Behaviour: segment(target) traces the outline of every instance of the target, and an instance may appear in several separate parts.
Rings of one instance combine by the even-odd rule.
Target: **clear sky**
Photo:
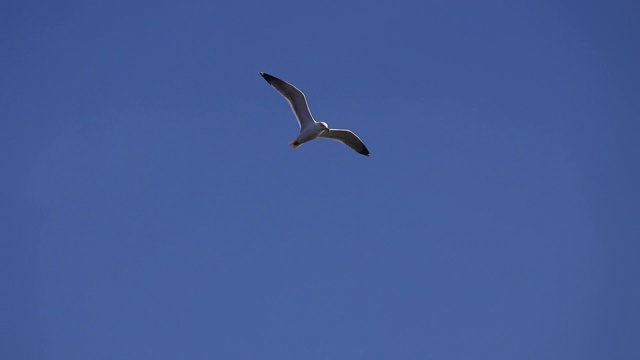
[[[168,3],[153,1],[9,1],[0,6],[0,139],[1,143],[0,358],[11,359],[640,359],[640,90],[640,4],[636,1],[344,1],[337,2],[187,1]],[[338,143],[320,139],[293,150],[288,145],[299,129],[285,100],[258,75],[261,70],[293,83],[307,94],[313,115],[333,127],[354,129],[372,153],[369,159]]]

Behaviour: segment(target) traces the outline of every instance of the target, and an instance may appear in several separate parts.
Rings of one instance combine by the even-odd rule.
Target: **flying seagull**
[[[318,137],[340,141],[362,155],[369,156],[370,154],[367,148],[358,136],[350,130],[342,129],[329,129],[327,122],[317,122],[311,114],[304,94],[294,86],[280,79],[260,71],[261,76],[281,94],[287,99],[297,119],[300,126],[300,133],[297,138],[289,143],[294,149],[305,143],[310,141]]]

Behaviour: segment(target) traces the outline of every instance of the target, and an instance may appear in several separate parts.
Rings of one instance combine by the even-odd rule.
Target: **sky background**
[[[171,4],[153,1],[11,1],[0,4],[0,222],[0,358],[15,359],[640,359],[640,101],[640,4],[636,1],[344,1],[336,2],[184,1]],[[354,129],[372,153],[369,159],[332,140],[316,140],[293,151],[288,145],[299,129],[286,101],[258,75],[261,70],[291,82],[306,93],[313,115],[333,127]]]

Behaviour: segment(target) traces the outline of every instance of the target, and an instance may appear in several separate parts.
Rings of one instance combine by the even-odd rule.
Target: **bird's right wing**
[[[298,121],[301,130],[315,122],[311,114],[304,94],[294,86],[280,79],[260,71],[260,75],[281,94],[287,99]]]
[[[319,136],[321,137],[339,141],[350,147],[359,153],[366,156],[370,155],[369,151],[361,140],[356,134],[349,130],[343,129],[332,129],[329,131],[323,131]]]

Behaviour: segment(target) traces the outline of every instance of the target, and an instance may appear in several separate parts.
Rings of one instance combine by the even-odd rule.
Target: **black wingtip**
[[[368,157],[370,156],[370,152],[369,151],[366,147],[366,146],[363,145],[363,149],[360,151],[358,151],[358,153]]]
[[[272,80],[276,79],[276,78],[266,73],[261,71],[260,74],[267,82],[271,84]]]

